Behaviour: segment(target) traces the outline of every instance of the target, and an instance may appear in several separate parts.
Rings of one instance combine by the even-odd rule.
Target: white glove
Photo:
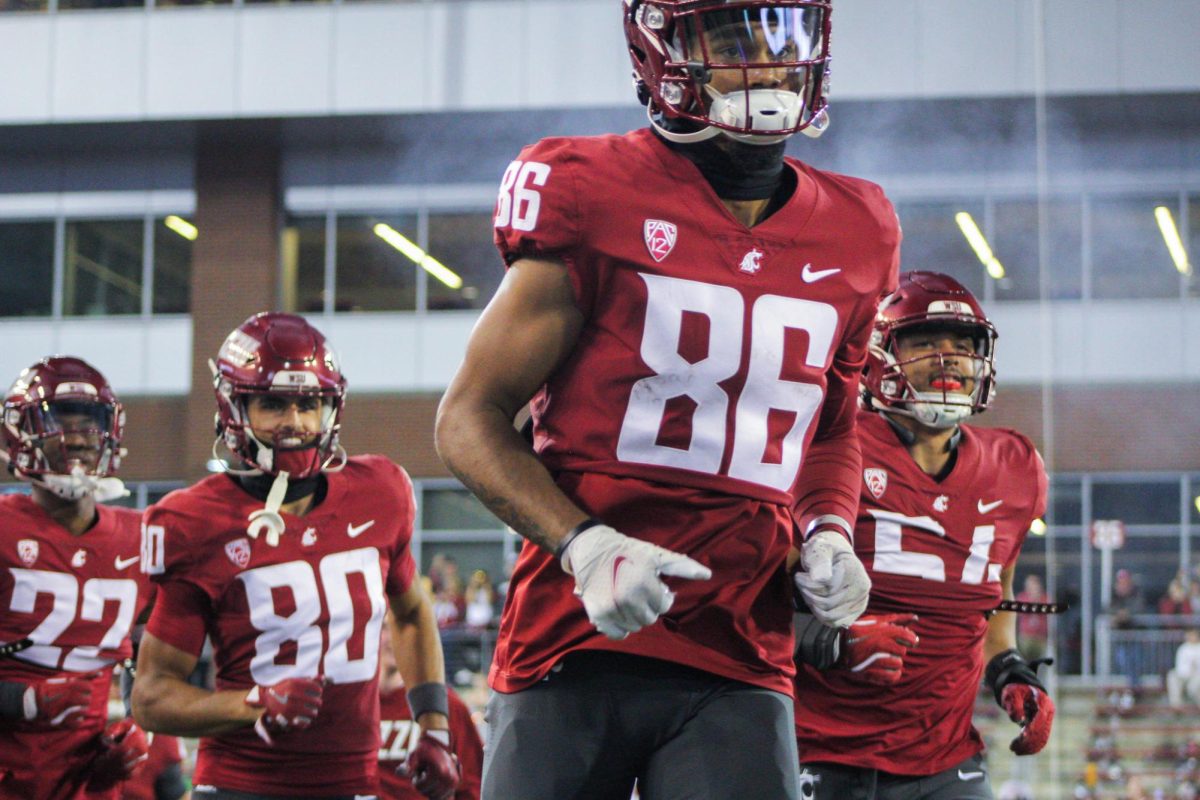
[[[795,573],[795,583],[815,617],[825,625],[845,629],[860,616],[867,606],[871,584],[865,569],[845,537],[835,530],[820,530],[801,545],[801,562],[805,571]]]
[[[576,578],[575,595],[580,597],[590,620],[600,632],[610,639],[619,640],[650,624],[670,609],[675,595],[658,576],[665,575],[705,581],[713,576],[710,569],[686,556],[622,534],[607,525],[594,525],[575,536],[561,556],[562,569]]]

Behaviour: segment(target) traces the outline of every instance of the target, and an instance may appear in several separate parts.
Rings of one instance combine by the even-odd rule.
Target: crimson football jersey
[[[148,758],[137,770],[131,778],[122,784],[121,800],[159,800],[156,790],[156,783],[165,770],[174,765],[182,765],[188,756],[184,741],[174,736],[162,734],[148,734],[149,739]]]
[[[412,719],[405,688],[401,687],[393,691],[380,693],[380,733],[379,768],[381,800],[426,800],[415,788],[409,779],[396,774],[396,769],[404,764],[410,750],[420,737],[420,729]],[[482,742],[468,708],[453,690],[449,690],[449,719],[452,750],[457,756],[462,769],[462,779],[453,795],[453,800],[479,800],[483,759]]]
[[[495,689],[512,692],[538,681],[566,651],[601,647],[665,659],[784,692],[791,691],[789,583],[782,567],[792,538],[791,508],[798,474],[811,442],[836,419],[852,434],[854,393],[878,298],[895,285],[900,234],[893,208],[876,185],[786,160],[798,186],[791,199],[761,224],[748,228],[734,218],[694,165],[646,129],[624,135],[547,139],[524,150],[503,176],[496,211],[496,241],[508,265],[522,258],[553,258],[565,265],[585,323],[575,348],[532,401],[535,448],[564,491],[581,507],[624,533],[691,556],[714,570],[711,581],[669,581],[677,599],[663,620],[616,643],[596,632],[557,561],[536,547],[524,547],[511,580],[490,680]],[[852,518],[858,472],[853,469],[847,486],[828,486],[811,501]],[[826,396],[839,398],[833,414],[821,407]],[[850,434],[842,450],[857,448]]]
[[[955,466],[940,483],[921,470],[882,414],[863,411],[857,424],[864,458],[861,498],[853,545],[873,581],[868,613],[916,613],[919,644],[906,653],[901,681],[890,687],[863,686],[837,667],[822,672],[803,665],[796,679],[796,725],[801,762],[835,762],[907,775],[930,775],[954,766],[983,749],[981,738],[972,725],[972,714],[983,671],[983,645],[988,625],[986,615],[1002,598],[1001,573],[1015,562],[1031,522],[1045,513],[1048,483],[1042,460],[1030,440],[1015,431],[962,425]]]
[[[161,590],[146,630],[176,648],[199,656],[206,632],[212,639],[217,690],[270,686],[290,677],[326,676],[322,710],[310,728],[278,734],[270,747],[250,727],[200,740],[193,783],[247,792],[293,796],[374,794],[378,743],[378,648],[388,597],[406,592],[417,571],[408,547],[415,513],[411,481],[402,469],[381,456],[352,457],[342,471],[328,473],[325,499],[303,517],[282,514],[287,526],[277,547],[247,536],[247,516],[264,506],[227,475],[210,476],[190,488],[174,492],[146,511],[144,563]]]
[[[88,766],[99,750],[98,736],[104,731],[113,664],[131,656],[130,629],[149,601],[150,585],[137,567],[140,550],[140,513],[134,510],[98,504],[96,525],[77,537],[58,524],[27,495],[0,496],[0,643],[32,638],[34,645],[0,661],[0,680],[28,683],[63,675],[95,673],[91,706],[81,727],[74,729],[50,729],[20,722],[7,722],[0,730],[0,798],[114,798],[115,792],[87,793]]]

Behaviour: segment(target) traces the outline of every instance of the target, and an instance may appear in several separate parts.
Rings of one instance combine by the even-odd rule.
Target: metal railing
[[[1131,618],[1132,627],[1115,627],[1111,615],[1104,614],[1096,618],[1096,677],[1102,681],[1125,682],[1134,687],[1141,685],[1149,678],[1157,684],[1174,665],[1176,652],[1188,629],[1200,627],[1200,615],[1181,616],[1167,615],[1138,615]]]

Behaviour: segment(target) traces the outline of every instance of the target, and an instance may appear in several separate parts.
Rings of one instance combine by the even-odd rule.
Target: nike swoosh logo
[[[123,570],[127,568],[140,560],[140,555],[124,559],[118,556],[115,558],[114,563],[115,569],[119,571]]]
[[[980,771],[965,772],[960,769],[957,772],[959,779],[963,781],[970,781],[983,777],[984,773]]]
[[[807,283],[812,283],[841,272],[841,268],[835,268],[820,270],[813,270],[811,263],[806,263],[802,270],[802,278]]]
[[[375,524],[375,520],[372,519],[358,526],[354,526],[348,523],[347,526],[347,535],[351,538],[356,538]]]
[[[612,575],[613,586],[615,590],[619,567],[628,559],[624,556],[618,556],[614,561]]]
[[[979,513],[985,514],[990,512],[1000,506],[1003,502],[1003,500],[999,500],[986,504],[980,499],[977,506]]]

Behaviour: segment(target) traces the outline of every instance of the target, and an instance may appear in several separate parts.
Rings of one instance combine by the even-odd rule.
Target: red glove
[[[148,758],[148,742],[145,734],[132,718],[126,718],[108,726],[100,738],[101,751],[92,765],[92,774],[88,786],[89,790],[105,790],[131,777]]]
[[[308,728],[318,715],[322,704],[323,688],[329,680],[323,676],[312,678],[289,678],[269,687],[255,686],[245,697],[246,704],[264,710],[255,724],[255,732],[269,745],[274,745],[273,734],[285,733],[290,730],[302,730]]]
[[[867,614],[860,617],[842,633],[840,664],[864,683],[883,686],[894,684],[901,678],[903,667],[903,659],[908,649],[916,646],[919,640],[910,627],[918,618],[913,614]]]
[[[1021,683],[1010,683],[1003,688],[1001,695],[1001,704],[1012,721],[1022,726],[1021,733],[1010,743],[1010,749],[1018,755],[1029,755],[1036,754],[1044,748],[1049,738],[1055,713],[1055,705],[1047,693],[1038,687]]]
[[[77,728],[83,723],[91,701],[93,692],[93,683],[98,673],[92,673],[55,678],[28,685],[23,696],[23,710],[25,721],[40,722],[52,727]]]
[[[430,800],[449,800],[461,779],[462,773],[458,758],[450,749],[449,732],[444,730],[424,730],[402,766],[396,770],[398,774],[411,780],[415,789]]]

